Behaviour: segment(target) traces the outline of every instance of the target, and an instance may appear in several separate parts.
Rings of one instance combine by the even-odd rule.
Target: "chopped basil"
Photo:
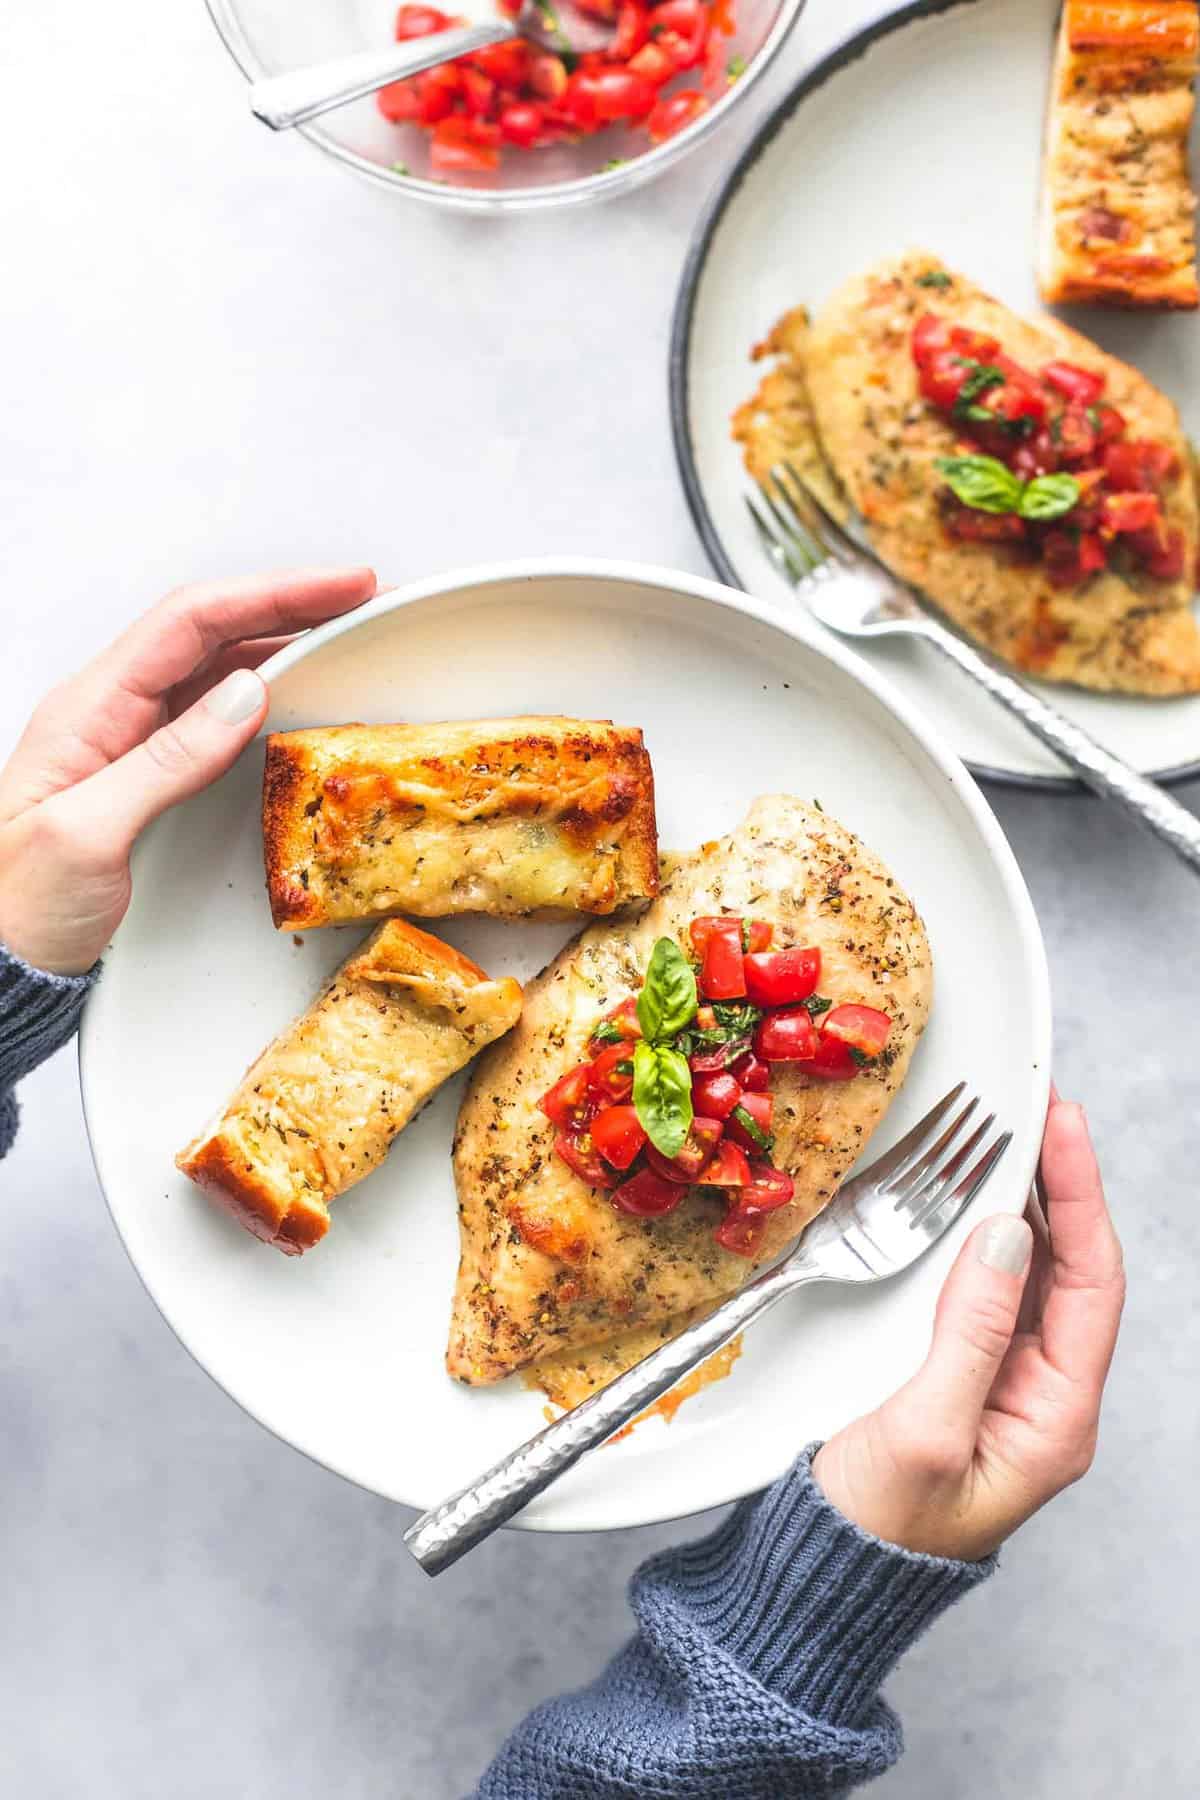
[[[813,1017],[819,1016],[832,1008],[832,999],[814,993],[801,1002]]]
[[[609,1045],[622,1041],[625,1035],[612,1020],[603,1020],[591,1034],[592,1041],[600,1044]]]
[[[938,270],[929,270],[916,278],[916,285],[923,288],[932,289],[946,289],[952,286],[952,277],[944,271]]]
[[[728,82],[733,83],[743,75],[747,66],[744,57],[735,54],[727,63],[726,72]]]
[[[860,1068],[871,1066],[877,1059],[865,1053],[853,1046],[849,1046],[849,1054],[854,1063]]]
[[[732,1116],[760,1150],[768,1154],[773,1147],[774,1140],[770,1133],[764,1131],[746,1108],[740,1104],[734,1107]]]
[[[645,1039],[650,1042],[673,1036],[689,1024],[697,1010],[697,990],[695,973],[677,944],[670,938],[660,938],[654,946],[643,987],[637,1001],[637,1014]]]
[[[729,1035],[743,1035],[751,1032],[761,1019],[762,1014],[759,1008],[748,1002],[715,1002],[712,1008],[718,1026]]]
[[[969,405],[990,389],[1005,384],[1005,377],[1002,371],[993,365],[978,362],[972,359],[960,359],[969,370],[955,402],[954,412],[961,416]]]
[[[407,177],[411,172],[408,166],[402,162],[395,162],[389,166],[395,175]]]
[[[638,1118],[653,1145],[667,1158],[676,1156],[686,1140],[692,1123],[691,1072],[686,1058],[676,1046],[642,1040],[635,1045],[633,1064],[633,1099]]]

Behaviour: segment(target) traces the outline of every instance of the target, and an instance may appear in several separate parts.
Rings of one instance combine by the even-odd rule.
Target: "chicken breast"
[[[450,1374],[466,1383],[491,1383],[553,1352],[599,1343],[633,1327],[676,1317],[737,1290],[754,1266],[713,1242],[721,1205],[694,1189],[675,1212],[652,1220],[628,1217],[571,1171],[553,1151],[555,1130],[538,1109],[539,1098],[578,1060],[602,1015],[639,988],[655,941],[664,934],[681,940],[694,916],[743,911],[774,923],[778,941],[818,946],[823,956],[822,989],[842,1003],[865,1003],[889,1012],[894,1024],[884,1056],[849,1083],[825,1083],[788,1064],[773,1068],[775,1161],[795,1176],[794,1201],[774,1214],[758,1260],[771,1260],[826,1205],[879,1122],[903,1079],[930,1008],[932,977],[929,945],[916,909],[881,862],[841,824],[795,798],[760,798],[734,833],[675,861],[658,900],[635,922],[591,927],[528,988],[521,1023],[508,1040],[482,1057],[461,1110],[454,1151],[462,1246],[447,1360]]]
[[[960,628],[1015,667],[1044,678],[1099,689],[1159,696],[1200,691],[1200,636],[1191,606],[1200,523],[1188,449],[1174,405],[1142,376],[1054,318],[1027,322],[926,252],[913,252],[854,279],[837,294],[810,328],[799,308],[781,321],[762,351],[780,360],[732,423],[751,473],[761,477],[783,454],[811,461],[818,447],[843,495],[838,506],[861,514],[877,553],[901,578],[924,592]],[[945,484],[936,462],[955,453],[960,441],[952,422],[921,398],[910,346],[914,322],[930,312],[998,339],[1008,356],[1034,370],[1057,358],[1106,376],[1106,399],[1124,415],[1130,440],[1160,440],[1176,452],[1180,471],[1161,494],[1167,523],[1185,537],[1185,573],[1172,581],[1109,566],[1071,589],[1054,586],[1042,563],[1023,560],[1005,546],[952,539],[943,527],[938,501]]]
[[[382,1161],[395,1137],[436,1089],[482,1048],[511,1027],[521,1011],[521,987],[512,979],[493,980],[457,950],[405,922],[386,923],[339,968],[311,1008],[276,1038],[251,1067],[219,1118],[179,1154],[176,1165],[254,1234],[289,1254],[300,1254],[329,1230],[329,1202],[373,1171]]]
[[[1040,287],[1047,302],[1095,301],[1126,306],[1195,309],[1200,302],[1196,270],[1195,197],[1189,177],[1188,150],[1200,34],[1200,17],[1194,0],[1067,0],[1062,10],[1048,115],[1041,230]]]
[[[653,774],[640,729],[558,716],[413,725],[348,725],[272,734],[267,740],[263,796],[263,841],[269,899],[277,929],[299,929],[403,913],[428,918],[471,912],[507,916],[582,912],[603,915],[657,893],[658,873]]]

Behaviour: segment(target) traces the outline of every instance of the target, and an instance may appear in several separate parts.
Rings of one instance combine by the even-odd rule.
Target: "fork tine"
[[[938,1236],[943,1235],[967,1209],[1006,1152],[1012,1140],[1012,1131],[1004,1131],[948,1196],[943,1196],[937,1207],[925,1211],[922,1216],[911,1221],[912,1227],[932,1231]],[[935,1230],[932,1214],[948,1205],[953,1208],[948,1217],[938,1221]]]
[[[915,1191],[935,1170],[978,1104],[977,1098],[971,1094],[961,1110],[936,1141],[921,1154],[910,1161],[907,1167],[885,1184],[888,1192],[896,1194],[895,1211],[907,1203]]]
[[[929,1174],[925,1181],[905,1195],[904,1206],[918,1222],[935,1209],[964,1165],[990,1131],[995,1122],[995,1114],[989,1114],[947,1161]]]
[[[766,483],[759,485],[763,500],[783,537],[802,557],[810,574],[826,559],[827,552],[805,527],[790,504],[786,490],[780,486],[772,474],[775,490],[775,495]]]
[[[744,499],[769,561],[778,568],[793,585],[798,586],[807,580],[811,571],[808,567],[800,565],[786,543],[777,537],[760,513],[748,494]]]
[[[828,547],[832,547],[841,554],[842,559],[851,562],[861,561],[870,554],[852,538],[837,518],[833,515],[820,495],[808,484],[789,460],[785,459],[782,465],[795,485],[803,495],[807,506],[817,516]]]
[[[869,1172],[873,1181],[881,1186],[905,1172],[910,1161],[921,1152],[927,1142],[929,1134],[964,1091],[966,1082],[960,1082],[938,1101],[910,1131],[872,1165]]]

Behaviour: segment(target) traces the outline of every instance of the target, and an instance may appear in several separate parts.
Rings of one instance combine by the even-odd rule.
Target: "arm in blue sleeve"
[[[77,1029],[84,1002],[99,973],[99,965],[82,976],[53,975],[34,968],[0,946],[0,1159],[6,1154],[16,1136],[18,1112],[14,1089],[17,1082],[68,1041]]]
[[[814,1444],[780,1483],[739,1505],[714,1535],[653,1557],[636,1574],[630,1591],[638,1632],[594,1685],[538,1706],[520,1726],[483,1777],[475,1800],[797,1800],[842,1794],[889,1768],[903,1748],[899,1722],[878,1691],[899,1657],[943,1610],[993,1572],[995,1557],[974,1565],[915,1554],[868,1536],[831,1506],[810,1475]]]

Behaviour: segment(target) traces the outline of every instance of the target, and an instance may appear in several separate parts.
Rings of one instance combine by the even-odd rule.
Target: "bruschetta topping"
[[[848,1081],[883,1055],[893,1024],[887,1013],[859,1004],[838,1005],[819,993],[822,953],[811,946],[773,946],[773,927],[765,921],[724,915],[694,918],[688,930],[690,957],[670,937],[657,940],[641,990],[610,1011],[590,1037],[588,1058],[567,1072],[540,1100],[540,1109],[557,1128],[556,1153],[588,1185],[612,1191],[612,1204],[620,1213],[649,1218],[673,1212],[694,1184],[722,1195],[727,1213],[713,1236],[723,1248],[749,1258],[758,1253],[770,1212],[792,1201],[793,1177],[773,1164],[771,1064],[790,1063],[815,1080]]]
[[[954,422],[962,437],[961,454],[937,461],[947,485],[938,499],[944,530],[954,539],[992,543],[1042,563],[1053,585],[1073,589],[1106,567],[1138,570],[1156,580],[1178,580],[1187,557],[1183,531],[1166,523],[1161,491],[1182,475],[1178,457],[1166,443],[1129,440],[1124,415],[1104,401],[1105,375],[1064,361],[1050,361],[1035,374],[1005,355],[998,340],[926,312],[914,325],[911,346],[923,399]]]

